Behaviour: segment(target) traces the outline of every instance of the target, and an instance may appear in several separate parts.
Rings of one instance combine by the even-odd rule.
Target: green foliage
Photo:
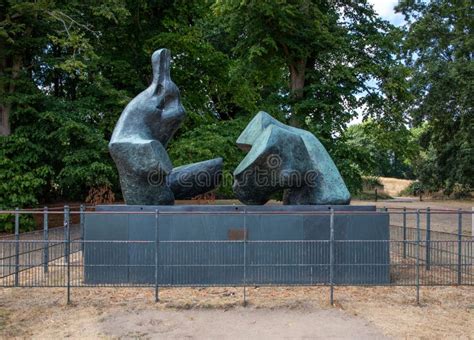
[[[320,139],[325,146],[340,172],[351,194],[359,193],[362,189],[362,179],[363,173],[359,164],[360,161],[364,161],[363,155],[359,153],[358,149],[346,142],[344,138],[340,138],[333,141]]]
[[[417,175],[425,186],[433,191],[443,189],[447,195],[452,193],[455,187],[460,186],[469,192],[474,186],[474,116],[473,107],[474,65],[472,52],[474,48],[473,15],[472,1],[439,0],[426,2],[402,1],[398,7],[409,23],[403,48],[407,62],[413,73],[410,83],[410,90],[414,98],[408,111],[417,126],[427,122],[424,133],[420,141],[423,148],[423,159],[417,164]]]
[[[52,170],[49,166],[41,164],[40,155],[46,153],[27,139],[20,136],[14,135],[10,137],[0,139],[0,189],[2,193],[0,197],[0,207],[7,208],[30,206],[37,203],[37,198],[41,195],[43,186],[45,186]]]
[[[67,103],[57,100],[53,103],[43,103],[49,107],[48,111],[37,112],[28,107],[28,115],[24,114],[23,110],[17,109],[11,118],[14,124],[20,119],[22,123],[18,127],[13,135],[0,139],[1,150],[0,157],[0,175],[2,190],[0,197],[0,206],[9,208],[31,206],[38,203],[38,198],[47,195],[55,195],[72,199],[83,199],[82,194],[92,187],[112,184],[116,175],[114,168],[108,156],[107,144],[101,132],[91,127],[87,121],[76,108],[70,107]],[[34,128],[41,125],[42,129]],[[46,102],[50,100],[45,98]]]
[[[370,176],[366,177],[365,176],[363,180],[364,184],[364,188],[372,190],[377,188],[379,187],[383,187],[383,185],[378,177]]]
[[[413,178],[413,163],[419,155],[419,149],[418,140],[413,136],[413,132],[405,127],[403,124],[394,126],[380,123],[372,120],[369,120],[361,124],[349,126],[344,135],[348,143],[352,148],[356,158],[355,162],[363,175],[372,176],[378,176],[402,178]]]
[[[379,18],[367,1],[183,0],[130,1],[120,0],[23,1],[8,0],[0,2],[0,110],[9,116],[13,134],[0,138],[0,208],[26,207],[57,199],[83,200],[91,188],[107,186],[119,192],[117,172],[107,151],[107,144],[117,119],[128,101],[148,85],[151,78],[150,53],[165,46],[173,51],[172,77],[180,89],[188,117],[169,147],[170,157],[176,166],[220,156],[224,158],[225,181],[218,194],[231,198],[231,173],[244,156],[234,141],[257,110],[265,110],[282,121],[311,131],[319,138],[335,161],[352,193],[361,191],[362,175],[418,177],[427,190],[445,189],[446,193],[467,191],[473,186],[474,156],[473,148],[474,122],[472,108],[473,62],[472,7],[468,1],[441,0],[424,2],[401,1],[398,9],[407,15],[406,33]],[[347,128],[348,123],[361,112],[365,123]]]
[[[397,53],[397,43],[401,38],[401,32],[379,18],[366,1],[349,2],[343,1],[314,1],[308,0],[276,2],[271,0],[225,1],[216,1],[213,8],[229,36],[237,43],[230,50],[241,59],[238,67],[245,70],[248,79],[259,84],[265,91],[260,91],[259,106],[296,126],[310,130],[322,141],[335,161],[352,193],[361,190],[362,176],[369,167],[365,149],[347,142],[344,132],[352,118],[363,108],[364,118],[372,117],[378,124],[386,126],[399,126],[404,124],[403,110],[405,102],[409,99],[404,80],[409,71],[395,57]],[[279,95],[268,95],[266,91]]]
[[[423,193],[425,190],[421,182],[419,181],[414,181],[408,186],[399,193],[400,196],[417,196]]]
[[[231,120],[215,122],[203,125],[196,128],[181,135],[179,139],[173,140],[169,148],[169,154],[175,166],[183,165],[218,157],[224,158],[223,177],[223,181],[217,192],[218,196],[222,198],[232,198],[233,194],[232,189],[233,177],[232,173],[243,158],[245,154],[237,148],[235,142],[249,121],[247,117],[242,117]]]
[[[232,51],[242,59],[240,67],[245,68],[248,77],[258,79],[259,83],[281,96],[262,98],[262,102],[271,103],[284,111],[291,124],[312,130],[322,139],[332,139],[335,133],[342,134],[348,122],[357,114],[356,108],[365,107],[364,115],[392,122],[400,122],[402,117],[399,102],[405,100],[404,67],[395,60],[396,43],[401,37],[399,31],[379,18],[367,1],[316,1],[308,0],[276,2],[272,0],[216,1],[213,8],[217,15],[223,19],[226,30],[236,43]],[[368,86],[369,80],[378,86]]]

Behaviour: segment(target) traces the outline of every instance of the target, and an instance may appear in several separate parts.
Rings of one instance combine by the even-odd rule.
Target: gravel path
[[[168,311],[148,309],[131,312],[120,310],[110,311],[98,319],[94,318],[82,318],[78,320],[69,320],[67,328],[60,327],[47,329],[34,335],[35,338],[93,338],[97,337],[116,338],[189,339],[304,339],[383,339],[387,338],[376,327],[361,319],[338,310],[291,310],[287,309],[269,310],[250,308],[237,308],[229,310],[194,310]]]

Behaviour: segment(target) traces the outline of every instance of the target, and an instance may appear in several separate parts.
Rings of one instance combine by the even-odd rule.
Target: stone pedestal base
[[[130,212],[159,212],[158,225],[158,280],[160,285],[255,285],[276,284],[280,285],[325,284],[330,281],[330,215],[320,212],[328,212],[331,206],[216,206],[204,205],[174,206],[141,206],[105,205],[96,207],[96,212],[85,216],[85,240],[155,241],[157,234],[155,214],[134,214]],[[335,214],[334,227],[334,284],[389,284],[390,259],[389,248],[389,236],[389,214],[384,212],[375,213],[375,206],[338,206],[331,207],[344,214]],[[155,284],[155,256],[156,242],[140,243],[111,243],[86,243],[84,252],[85,274],[86,283],[123,284]],[[105,214],[107,210],[116,214]],[[246,233],[248,242],[243,241]]]

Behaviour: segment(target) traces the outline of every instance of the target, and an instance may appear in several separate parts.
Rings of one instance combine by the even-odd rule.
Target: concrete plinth
[[[375,213],[375,206],[221,206],[199,205],[177,206],[141,206],[105,205],[96,207],[96,213],[87,214],[85,221],[85,241],[105,240],[132,241],[156,241],[158,235],[159,243],[86,243],[84,252],[85,274],[85,283],[124,284],[153,284],[155,280],[155,263],[158,258],[158,281],[160,285],[205,285],[324,284],[330,281],[330,214],[322,214],[331,208],[344,214],[335,214],[334,227],[334,284],[383,284],[389,282],[390,259],[388,242],[379,242],[389,240],[389,215],[384,212]],[[154,214],[138,214],[159,210],[158,224]],[[213,241],[209,242],[189,242],[185,241]],[[248,242],[243,242],[245,234]]]

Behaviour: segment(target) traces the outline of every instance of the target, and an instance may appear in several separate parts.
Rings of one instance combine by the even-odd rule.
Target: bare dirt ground
[[[335,291],[336,307],[329,306],[329,289],[325,287],[284,287],[280,288],[251,288],[247,289],[248,307],[242,307],[242,288],[213,288],[199,289],[183,288],[161,289],[159,303],[155,303],[152,289],[77,288],[72,290],[73,305],[65,305],[65,289],[0,289],[0,337],[66,338],[197,338],[229,339],[322,338],[418,338],[425,339],[458,338],[469,339],[474,337],[474,287],[451,287],[421,288],[421,306],[415,305],[415,290],[411,287],[378,287],[374,288],[352,287],[337,287]]]

